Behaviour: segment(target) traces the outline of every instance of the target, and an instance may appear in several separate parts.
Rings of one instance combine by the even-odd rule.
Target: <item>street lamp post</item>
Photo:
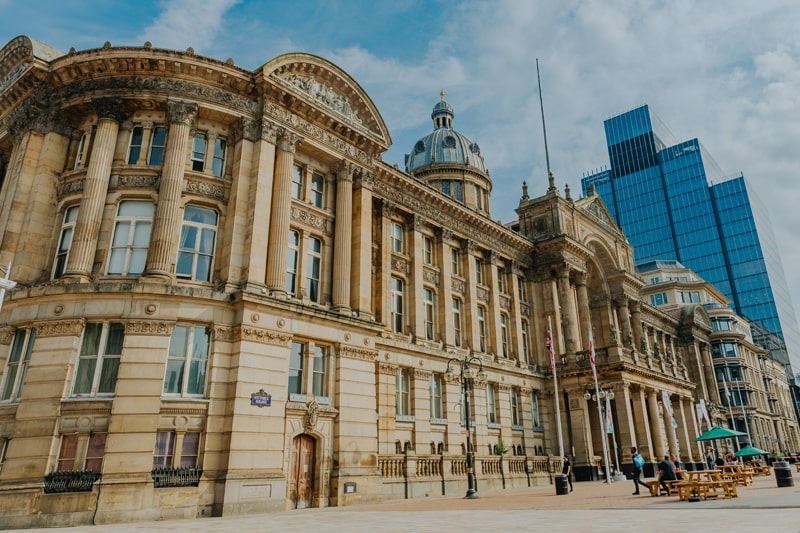
[[[607,439],[608,433],[605,421],[608,415],[605,408],[601,404],[607,397],[609,401],[614,399],[615,395],[613,390],[607,390],[597,385],[594,393],[588,389],[584,392],[584,398],[586,401],[593,400],[597,402],[600,421],[600,430],[602,435],[603,441],[604,458],[606,467],[606,482],[610,484],[611,480],[609,473],[610,467],[610,458],[607,449]],[[618,452],[615,433],[613,438],[614,450],[614,456],[615,462],[614,467],[616,472],[615,481],[620,471],[619,466]]]
[[[468,488],[465,497],[471,499],[478,498],[476,487],[474,471],[474,452],[471,437],[471,433],[470,394],[473,388],[473,381],[486,382],[487,376],[480,358],[466,356],[463,360],[455,358],[449,359],[445,376],[446,380],[452,382],[460,382],[464,400],[464,409],[466,433],[467,455],[467,474]],[[477,361],[479,368],[477,374],[469,364]],[[458,365],[459,370],[458,374],[454,373],[450,365]]]

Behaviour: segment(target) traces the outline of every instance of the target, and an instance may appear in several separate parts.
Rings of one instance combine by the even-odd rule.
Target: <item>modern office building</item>
[[[634,247],[637,265],[655,260],[674,260],[680,262],[714,285],[731,301],[735,312],[783,338],[794,370],[800,372],[800,332],[776,242],[766,208],[759,199],[753,186],[743,175],[726,176],[697,138],[679,143],[649,106],[645,105],[605,120],[604,125],[611,168],[584,177],[581,184],[585,195],[591,186],[600,195]]]

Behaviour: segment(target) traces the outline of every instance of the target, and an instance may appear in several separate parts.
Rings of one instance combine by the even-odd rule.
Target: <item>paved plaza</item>
[[[795,486],[778,488],[774,477],[757,477],[752,486],[739,488],[736,499],[696,502],[681,502],[675,497],[632,496],[633,482],[593,482],[575,483],[575,491],[567,495],[556,495],[552,486],[482,494],[479,499],[470,500],[448,497],[334,508],[301,510],[289,512],[243,516],[64,528],[63,533],[93,532],[98,533],[192,532],[207,533],[251,531],[340,532],[358,533],[377,532],[443,532],[524,531],[543,530],[549,533],[571,532],[692,532],[715,531],[726,533],[772,531],[784,533],[800,533],[800,475],[794,473]],[[54,529],[32,529],[24,531],[53,533]]]

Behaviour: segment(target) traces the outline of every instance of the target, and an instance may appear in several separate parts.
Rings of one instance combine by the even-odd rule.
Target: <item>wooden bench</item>
[[[683,482],[680,480],[668,480],[664,482],[668,489],[668,492],[664,493],[666,495],[679,495],[678,485]],[[659,496],[660,493],[662,493],[661,482],[656,480],[657,481],[650,481],[644,482],[649,488],[651,496]]]
[[[698,497],[703,499],[732,498],[738,497],[736,486],[736,482],[731,480],[718,480],[714,481],[682,481],[675,484],[676,491],[681,501],[686,501],[693,497]]]
[[[646,481],[645,483],[649,488],[651,496],[657,496],[659,495],[660,487],[660,482],[658,481]]]

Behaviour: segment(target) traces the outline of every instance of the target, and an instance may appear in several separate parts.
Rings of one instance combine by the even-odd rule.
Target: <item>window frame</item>
[[[396,368],[395,399],[396,417],[412,417],[411,384],[412,377],[410,369],[403,367]]]
[[[297,296],[297,286],[300,262],[300,253],[301,249],[300,242],[300,232],[296,230],[290,229],[288,237],[288,244],[287,261],[285,275],[285,289],[287,293],[292,296]]]
[[[487,353],[487,349],[486,322],[486,308],[479,305],[477,308],[478,334],[479,334],[479,347],[481,353]]]
[[[314,206],[321,209],[324,209],[325,191],[325,177],[321,174],[316,172],[312,172],[310,183],[310,203]]]
[[[219,214],[215,209],[188,203],[184,208],[176,260],[175,271],[176,278],[207,283],[211,281],[213,274],[214,263],[217,240],[216,240],[219,224]],[[213,214],[214,223],[188,219],[187,216],[192,212]],[[183,258],[191,256],[190,272],[181,272]],[[188,231],[195,231],[194,242],[191,247],[184,246],[184,242],[188,237]],[[207,267],[204,279],[198,272],[202,260],[207,260]],[[211,245],[209,251],[202,248],[208,234],[211,234]]]
[[[15,331],[11,346],[3,374],[3,386],[0,390],[0,403],[14,403],[19,402],[29,366],[36,337],[37,328],[32,327],[30,328],[19,328]],[[13,373],[11,370],[13,364],[14,366]]]
[[[486,390],[487,424],[499,424],[499,416],[496,387],[494,383],[487,383]]]
[[[114,227],[111,238],[106,269],[106,275],[113,276],[137,276],[144,273],[151,236],[153,220],[155,212],[155,206],[152,200],[130,198],[121,200],[117,206],[117,210],[114,220]],[[148,205],[151,211],[149,216],[136,214],[130,215],[120,215],[123,205],[130,204]],[[127,241],[120,247],[116,242],[118,232],[123,225],[128,225]],[[146,244],[142,246],[136,246],[137,231],[142,225],[146,225]],[[110,272],[117,251],[124,253],[120,272]],[[143,250],[144,255],[141,264],[141,271],[136,272],[131,271],[132,261],[141,255]]]
[[[81,346],[76,364],[71,391],[71,397],[80,398],[105,397],[114,397],[125,337],[125,327],[122,322],[110,321],[108,322],[87,322],[82,332]],[[77,392],[84,366],[89,365],[91,377],[87,391]],[[90,329],[100,326],[100,332],[96,339],[96,345],[93,349],[97,353],[87,353],[89,339],[88,334]],[[114,377],[110,380],[113,386],[111,391],[100,391],[101,385],[110,378],[104,380],[104,376],[108,376],[107,371]],[[111,349],[117,349],[109,344],[119,337],[118,353],[113,353]],[[107,366],[107,364],[116,366]]]
[[[521,416],[519,399],[519,392],[516,387],[511,386],[509,392],[509,397],[511,413],[511,420],[512,430],[516,427],[521,426]]]
[[[207,398],[208,382],[208,373],[212,351],[210,327],[206,325],[186,322],[176,323],[170,336],[170,340],[165,367],[165,372],[162,390],[162,395],[166,397],[195,398]],[[170,368],[175,366],[175,362],[180,362],[178,375],[179,379],[179,387],[177,391],[173,389],[172,382],[168,382],[169,375],[177,373]],[[175,335],[177,331],[186,329],[184,352],[179,354],[174,348],[181,348],[173,345],[181,340]],[[190,391],[192,375],[202,376],[202,390],[197,393],[194,388]],[[204,331],[201,337],[207,341],[202,346],[196,342],[200,330]],[[197,350],[204,350],[203,354]],[[196,384],[200,381],[195,379]],[[200,371],[195,371],[196,367]]]
[[[137,164],[142,154],[142,150],[144,147],[144,126],[134,126],[131,131],[127,148],[125,160],[127,164],[132,165]],[[131,157],[134,155],[135,150],[135,157]],[[138,132],[138,138],[136,137]]]
[[[193,137],[190,158],[190,169],[195,172],[204,172],[205,168],[206,153],[208,146],[208,135],[204,132],[196,132]]]
[[[509,346],[508,325],[508,318],[504,313],[500,313],[500,322],[501,344],[501,354],[504,358],[508,358],[510,354]]]
[[[225,170],[228,146],[227,145],[227,140],[223,137],[215,137],[212,158],[212,163],[211,168],[213,176],[221,177],[225,175]]]
[[[168,129],[164,126],[155,126],[152,130],[150,137],[149,147],[148,145],[147,164],[150,166],[159,166],[163,163],[164,153],[166,148]],[[163,144],[157,144],[159,137],[159,133],[163,131]],[[154,160],[156,156],[158,160]]]
[[[390,294],[391,303],[390,310],[390,327],[393,332],[403,334],[405,329],[404,318],[404,294],[405,286],[404,281],[400,278],[392,276],[390,282],[391,289]]]
[[[460,276],[459,252],[456,248],[452,247],[450,249],[451,253],[450,264],[451,271],[451,275],[456,276]]]
[[[323,244],[321,238],[311,235],[305,239],[306,248],[305,250],[306,274],[305,278],[306,297],[313,302],[320,303],[321,299],[322,256]],[[317,246],[312,246],[315,242]]]
[[[434,341],[435,337],[435,296],[432,289],[425,287],[423,291],[424,325],[425,337],[427,341]]]
[[[538,392],[534,390],[535,391],[531,391],[531,397],[532,419],[532,424],[534,431],[540,430],[540,427],[543,431],[541,424],[541,415],[538,398]]]
[[[463,332],[462,327],[461,300],[457,298],[452,298],[452,302],[453,332],[453,338],[454,346],[461,347],[463,343],[462,332]]]
[[[55,256],[53,264],[52,274],[52,279],[59,279],[64,275],[70,252],[80,206],[77,204],[65,208]],[[70,217],[74,214],[74,218]]]
[[[297,341],[292,341],[290,346],[288,380],[287,389],[289,395],[295,394],[299,395],[306,394],[305,373],[306,359],[308,348],[308,343]]]
[[[304,200],[305,167],[298,163],[293,163],[292,170],[291,189],[290,194],[290,198],[302,201]]]
[[[484,267],[482,259],[478,257],[474,257],[475,261],[476,283],[483,286],[484,280],[483,271]]]
[[[443,375],[438,373],[431,373],[429,380],[430,414],[431,421],[445,419],[444,402],[443,400],[444,396],[444,382]]]
[[[392,221],[390,224],[390,238],[391,248],[392,252],[400,254],[404,254],[404,232],[402,224]]]
[[[423,264],[430,266],[434,265],[433,264],[433,240],[428,236],[423,234],[422,238],[423,248]]]

